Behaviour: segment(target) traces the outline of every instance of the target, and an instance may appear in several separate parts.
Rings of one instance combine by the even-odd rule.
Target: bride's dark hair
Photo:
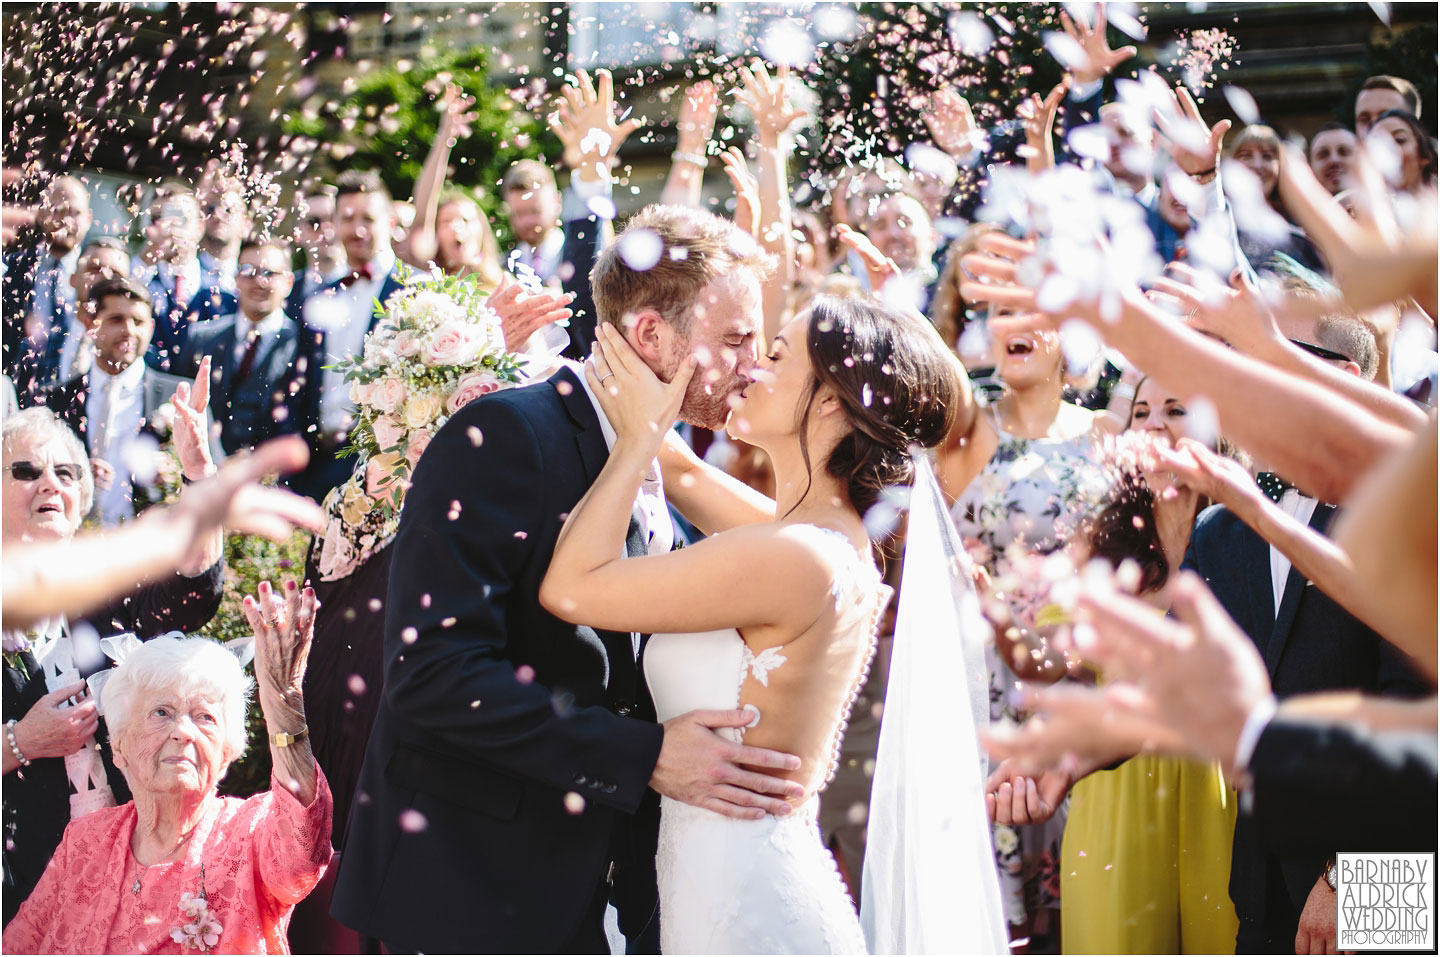
[[[950,432],[963,385],[956,358],[923,319],[899,313],[869,299],[819,296],[811,300],[807,347],[813,375],[803,403],[798,425],[802,455],[808,471],[811,462],[805,436],[814,401],[821,388],[828,385],[837,395],[853,428],[835,447],[824,466],[828,474],[844,482],[851,504],[863,516],[873,506],[884,488],[910,482],[913,471],[907,448],[913,444],[928,448],[939,445]]]

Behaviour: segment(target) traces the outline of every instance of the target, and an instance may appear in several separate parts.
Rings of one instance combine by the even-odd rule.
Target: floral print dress
[[[1006,575],[1019,555],[1047,554],[1061,548],[1077,517],[1103,498],[1108,485],[1092,435],[1094,412],[1064,403],[1045,438],[1027,439],[1008,434],[1001,426],[993,404],[986,408],[999,443],[989,462],[953,504],[952,517],[972,556],[995,577]],[[1012,926],[1027,928],[1032,935],[1045,936],[1058,930],[1060,852],[1069,800],[1044,824],[1014,828],[996,823],[993,834],[1007,920]],[[1015,704],[1016,676],[990,645],[987,649],[992,722],[1022,723],[1026,716]],[[1018,619],[1032,618],[1042,599],[1037,590],[1022,580],[1012,594]]]

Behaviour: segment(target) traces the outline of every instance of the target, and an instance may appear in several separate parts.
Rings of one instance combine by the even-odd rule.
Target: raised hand
[[[1271,309],[1259,292],[1238,271],[1240,288],[1225,287],[1210,274],[1196,270],[1182,263],[1172,263],[1166,268],[1170,275],[1157,278],[1151,290],[1177,301],[1187,314],[1187,324],[1199,331],[1218,337],[1240,351],[1256,355],[1283,342],[1284,338]]]
[[[1192,176],[1209,174],[1217,170],[1222,152],[1223,139],[1231,126],[1229,119],[1222,119],[1212,126],[1206,125],[1190,92],[1183,84],[1177,84],[1172,93],[1172,100],[1163,108],[1157,108],[1154,112],[1155,121],[1176,164],[1185,173]]]
[[[571,83],[561,89],[562,101],[548,119],[548,126],[563,143],[563,163],[582,174],[593,170],[607,177],[622,144],[643,123],[639,118],[619,119],[616,115],[612,74],[607,70],[597,71],[595,83],[586,71],[580,69]]]
[[[501,319],[507,353],[521,351],[533,333],[544,326],[570,318],[573,312],[567,307],[576,296],[572,293],[563,293],[545,288],[533,293],[507,275],[486,303]]]
[[[319,606],[312,588],[307,586],[302,589],[293,581],[284,582],[284,598],[276,595],[268,581],[261,581],[255,597],[246,596],[241,605],[255,636],[254,666],[258,689],[257,696],[271,741],[270,749],[275,775],[304,805],[313,800],[316,786],[316,765],[308,738],[302,686],[313,636],[315,614]],[[290,736],[288,744],[277,744],[274,735]]]
[[[301,590],[294,581],[284,582],[284,598],[276,594],[269,581],[261,581],[256,596],[246,596],[241,606],[255,634],[255,671],[262,707],[269,698],[303,710],[302,684],[312,640],[315,613],[318,606],[313,589],[308,586]]]
[[[325,514],[314,502],[283,489],[263,487],[258,483],[268,475],[298,471],[308,463],[309,453],[303,439],[297,436],[287,436],[266,442],[247,455],[231,456],[212,478],[190,485],[177,502],[163,510],[156,509],[157,520],[179,525],[178,531],[193,543],[221,527],[243,534],[254,534],[279,542],[287,541],[298,527],[318,532],[324,529]]]
[[[1043,100],[1034,92],[1017,107],[1017,115],[1024,124],[1028,151],[1027,168],[1033,173],[1052,168],[1055,164],[1053,137],[1053,127],[1059,105],[1069,87],[1068,78],[1055,86]]]
[[[1183,571],[1167,589],[1174,621],[1157,618],[1151,607],[1111,587],[1092,585],[1081,598],[1079,613],[1091,627],[1075,629],[1076,648],[1117,680],[1136,684],[1152,704],[1157,718],[1194,757],[1219,761],[1227,774],[1232,774],[1237,741],[1248,715],[1271,691],[1267,669],[1253,643],[1237,626],[1197,576]]]
[[[968,100],[953,90],[943,89],[931,93],[929,109],[922,114],[936,144],[954,159],[963,160],[980,147],[981,136]]]
[[[762,61],[756,58],[748,68],[742,64],[738,68],[742,86],[735,93],[736,100],[750,110],[762,145],[773,145],[794,122],[806,115],[804,111],[794,108],[789,102],[787,84],[790,75],[788,65],[781,64],[773,78]]]
[[[1136,55],[1137,49],[1133,46],[1126,46],[1114,51],[1110,48],[1107,35],[1106,3],[1100,2],[1095,4],[1095,10],[1090,22],[1077,24],[1066,11],[1062,11],[1060,15],[1062,26],[1067,35],[1078,44],[1085,55],[1087,62],[1083,68],[1076,66],[1071,73],[1076,84],[1084,85],[1101,80],[1122,63]]]
[[[894,277],[901,275],[902,271],[893,259],[886,256],[863,234],[844,224],[836,226],[837,235],[842,244],[855,251],[860,257],[865,267],[872,294],[878,297],[885,284]]]
[[[175,415],[173,434],[175,450],[187,479],[193,482],[206,478],[216,471],[210,454],[207,431],[207,411],[210,388],[211,358],[207,355],[202,358],[193,384],[186,382],[178,384],[172,399]]]
[[[734,218],[735,224],[753,237],[758,238],[760,227],[760,204],[758,180],[750,172],[743,153],[738,147],[733,146],[720,155],[726,172],[736,190],[736,204]]]
[[[677,148],[679,152],[703,157],[712,136],[719,109],[719,96],[715,84],[709,80],[703,80],[691,85],[685,92],[677,125]]]
[[[1434,267],[1437,251],[1437,231],[1433,195],[1416,205],[1419,220],[1405,230],[1397,224],[1382,176],[1362,150],[1357,160],[1354,189],[1356,217],[1352,219],[1317,180],[1302,156],[1287,148],[1282,151],[1279,187],[1287,209],[1321,249],[1347,302],[1358,311],[1410,296],[1433,318],[1437,312],[1437,279]]]
[[[1181,439],[1173,449],[1158,443],[1152,450],[1156,471],[1169,471],[1180,483],[1201,495],[1225,505],[1238,513],[1244,503],[1258,503],[1265,497],[1245,468],[1238,462],[1220,455],[1194,439],[1186,437]]]
[[[599,323],[597,327],[595,350],[585,369],[586,378],[617,434],[617,443],[636,443],[647,451],[646,460],[654,457],[669,430],[676,420],[689,383],[697,366],[694,355],[687,356],[669,383],[662,382],[616,329],[610,323]]]
[[[476,117],[475,108],[476,101],[475,97],[467,94],[456,84],[448,84],[442,96],[440,107],[440,117],[437,135],[451,138],[458,141],[470,137]]]

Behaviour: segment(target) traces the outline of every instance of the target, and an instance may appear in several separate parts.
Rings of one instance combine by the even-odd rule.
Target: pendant
[[[138,895],[141,890],[141,881],[138,875],[130,888],[132,894]]]

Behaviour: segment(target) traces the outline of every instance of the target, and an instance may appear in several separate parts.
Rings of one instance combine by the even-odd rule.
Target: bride
[[[833,774],[843,727],[873,651],[875,623],[886,598],[863,517],[887,487],[908,483],[912,470],[908,447],[938,445],[949,432],[964,382],[954,358],[928,323],[865,300],[821,297],[782,330],[730,415],[728,430],[766,452],[776,468],[777,498],[772,502],[699,463],[667,437],[696,364],[692,357],[669,384],[661,383],[618,333],[602,323],[596,355],[584,370],[618,436],[603,472],[566,521],[540,592],[541,602],[558,617],[604,629],[653,633],[644,655],[645,673],[661,722],[697,708],[746,709],[755,717],[735,740],[800,756],[799,770],[778,773],[805,789],[786,815],[740,820],[664,798],[657,859],[663,953],[857,953],[866,950],[862,928],[816,825],[817,796]],[[657,454],[665,461],[669,498],[710,538],[680,551],[621,560],[633,501]]]

